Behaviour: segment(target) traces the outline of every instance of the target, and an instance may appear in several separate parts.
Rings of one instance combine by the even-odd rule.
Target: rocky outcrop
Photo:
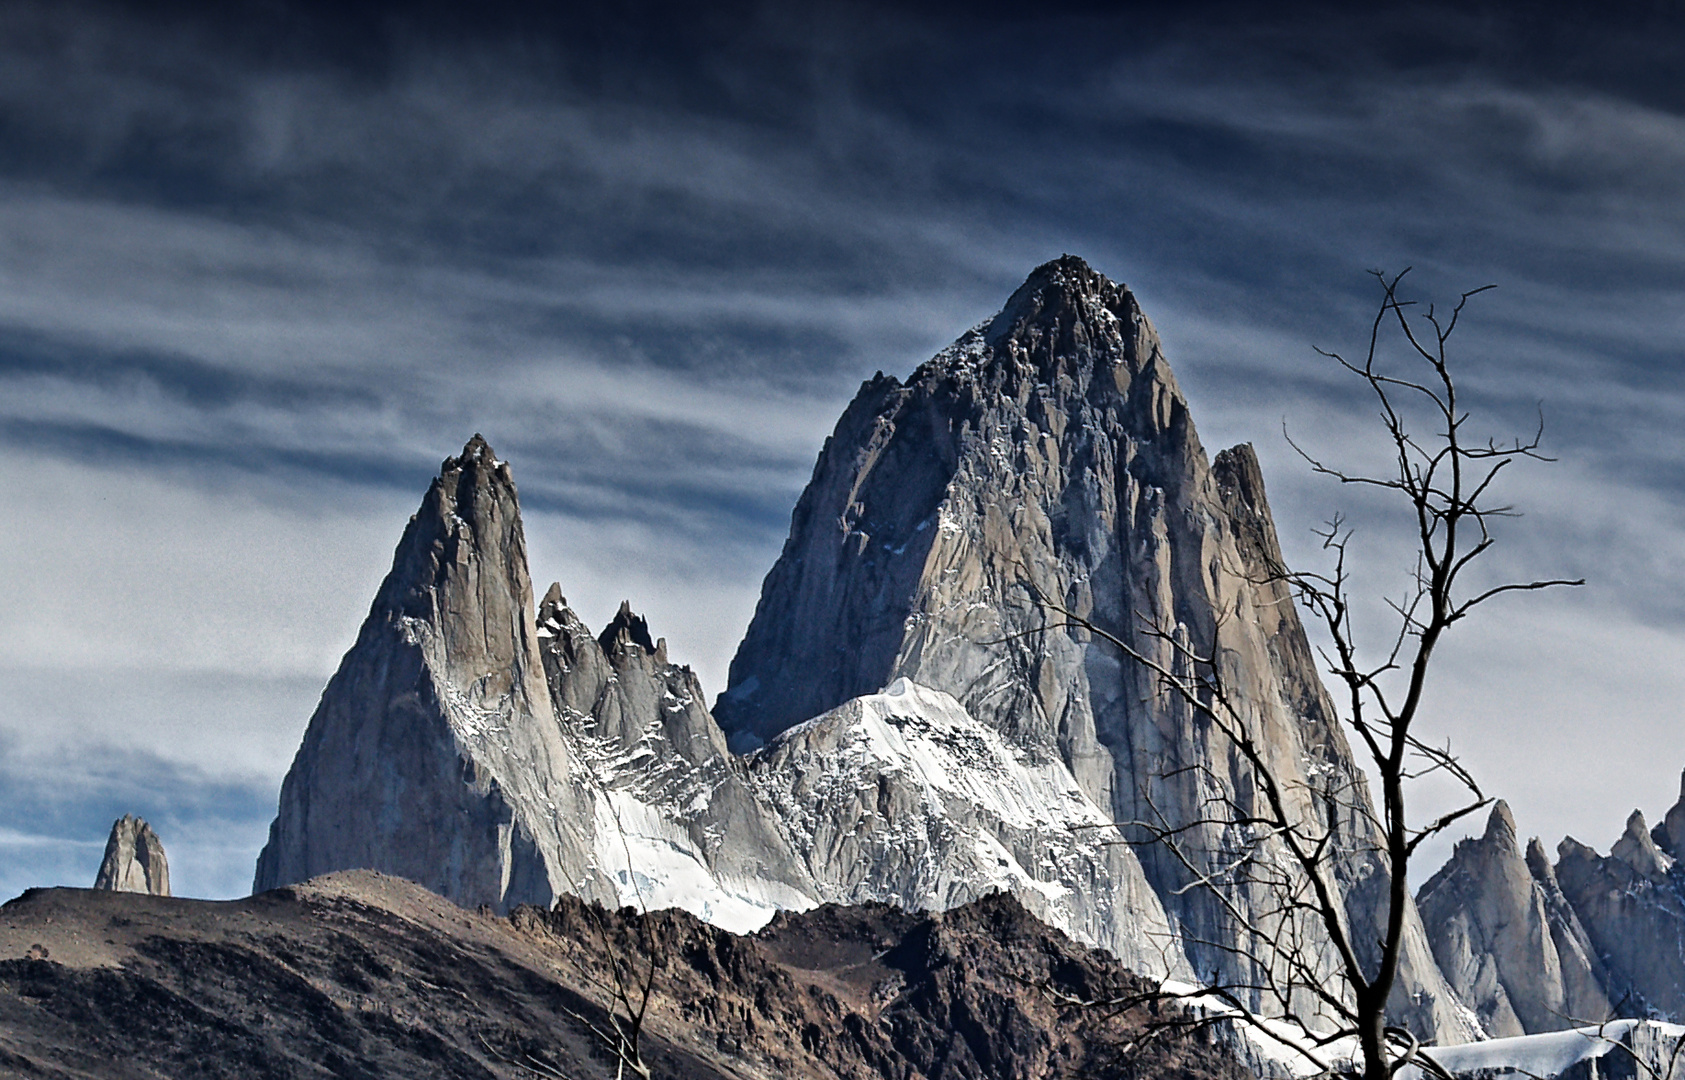
[[[1068,256],[1037,269],[1000,312],[901,381],[883,374],[864,384],[824,446],[714,712],[736,746],[752,748],[803,721],[903,679],[946,693],[1025,756],[1061,760],[1087,798],[1113,821],[1162,821],[1213,865],[1253,841],[1235,828],[1207,823],[1212,799],[1230,800],[1244,812],[1259,797],[1234,746],[1207,720],[1158,690],[1153,674],[1059,617],[1049,601],[1115,633],[1163,665],[1176,663],[1166,636],[1225,659],[1230,691],[1288,792],[1333,803],[1339,880],[1354,941],[1378,940],[1387,883],[1363,805],[1369,797],[1337,725],[1286,588],[1270,577],[1280,561],[1256,462],[1247,446],[1208,461],[1155,333],[1129,291]],[[1142,868],[1201,975],[1249,983],[1255,938],[1163,847],[1137,848]],[[1470,1033],[1438,971],[1412,911],[1394,1010],[1424,1034],[1452,1041]],[[1274,889],[1237,885],[1226,900],[1274,938],[1326,950],[1326,934],[1312,918],[1276,926]]]
[[[1569,837],[1560,842],[1555,873],[1563,893],[1581,921],[1589,939],[1609,971],[1609,996],[1628,1016],[1652,1012],[1674,1020],[1685,1019],[1685,887],[1670,856],[1660,850],[1649,833],[1643,815],[1636,809],[1628,820],[1626,830],[1607,857]]]
[[[1138,864],[1057,754],[1029,754],[1010,745],[996,730],[972,718],[950,695],[899,679],[880,694],[863,696],[783,733],[752,759],[752,777],[797,837],[802,860],[828,899],[844,903],[887,902],[909,911],[944,911],[999,891],[1009,892],[1042,920],[1110,951],[1134,971],[1157,977],[1191,978],[1175,934]]]
[[[745,766],[730,754],[692,669],[669,662],[665,640],[652,640],[645,620],[624,603],[611,624],[595,637],[568,606],[559,585],[552,585],[538,608],[537,633],[546,676],[556,712],[596,790],[594,866],[614,883],[619,903],[651,910],[677,906],[736,933],[755,930],[780,910],[804,910],[820,902],[822,892],[795,853],[786,826],[746,781]]]
[[[1475,1011],[1488,1035],[1503,1037],[1557,1030],[1609,1018],[1611,1006],[1603,990],[1606,975],[1535,839],[1524,856],[1518,844],[1514,818],[1501,800],[1492,809],[1484,836],[1458,842],[1451,860],[1420,889],[1416,900],[1439,967],[1458,996]]]
[[[94,889],[142,893],[166,897],[171,895],[168,863],[163,844],[145,820],[126,814],[113,823],[103,857],[94,884]]]
[[[457,457],[446,460],[398,545],[392,566],[353,645],[324,692],[281,790],[278,812],[257,866],[254,889],[260,891],[339,869],[370,868],[405,877],[463,905],[489,904],[500,911],[522,902],[548,904],[565,892],[613,896],[592,859],[595,799],[555,717],[535,625],[525,543],[514,484],[507,466],[477,434]]]

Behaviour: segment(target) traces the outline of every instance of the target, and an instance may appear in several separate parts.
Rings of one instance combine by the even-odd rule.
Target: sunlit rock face
[[[1464,1002],[1476,1012],[1489,1036],[1502,1037],[1556,1030],[1606,1019],[1611,1007],[1603,988],[1607,976],[1580,922],[1566,900],[1535,839],[1524,857],[1509,808],[1501,800],[1493,807],[1484,836],[1459,842],[1450,861],[1422,887],[1416,899],[1441,971]]]
[[[945,693],[1022,755],[1058,758],[1102,816],[1118,821],[1161,821],[1213,859],[1246,842],[1226,827],[1200,824],[1212,798],[1232,800],[1243,812],[1259,798],[1236,749],[1208,720],[1162,691],[1152,672],[1054,615],[1048,600],[1112,631],[1166,667],[1177,663],[1169,643],[1148,631],[1156,626],[1203,654],[1220,654],[1231,694],[1275,771],[1308,813],[1314,792],[1332,792],[1340,863],[1335,884],[1359,949],[1379,939],[1387,888],[1366,812],[1368,797],[1320,682],[1290,596],[1270,575],[1280,558],[1255,458],[1244,445],[1208,461],[1156,335],[1129,291],[1069,256],[1038,268],[993,319],[966,334],[903,382],[883,374],[864,384],[823,449],[714,712],[736,748],[751,748],[806,720],[903,679]],[[1199,976],[1252,979],[1246,955],[1255,951],[1245,929],[1165,848],[1147,845],[1133,852]],[[1394,1011],[1423,1034],[1454,1041],[1472,1031],[1440,978],[1413,910]],[[1270,924],[1271,890],[1236,886],[1228,897],[1244,915]],[[1310,919],[1292,928],[1309,950],[1327,955],[1327,935]]]
[[[126,814],[113,824],[94,884],[94,889],[143,893],[166,897],[171,895],[168,861],[162,842],[146,821]]]
[[[253,889],[260,891],[339,869],[368,868],[408,878],[463,905],[488,904],[501,911],[525,901],[546,906],[565,891],[606,898],[614,895],[592,860],[595,797],[555,718],[535,625],[524,535],[511,471],[477,435],[456,458],[446,459],[396,549],[393,565],[354,644],[325,690],[282,788],[278,812],[258,864]]]

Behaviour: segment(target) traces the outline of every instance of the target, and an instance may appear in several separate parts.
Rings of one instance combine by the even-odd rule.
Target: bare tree
[[[584,770],[597,797],[608,803],[620,843],[628,878],[637,900],[637,913],[623,907],[619,913],[611,913],[593,901],[582,905],[596,932],[609,970],[607,979],[599,975],[590,977],[604,997],[602,1006],[608,1022],[604,1028],[576,1015],[615,1058],[617,1080],[630,1076],[646,1080],[652,1075],[641,1054],[641,1041],[661,961],[645,891],[624,823],[609,788],[593,765]],[[564,723],[563,727],[578,754],[587,761],[593,754],[581,732],[574,730],[574,724]],[[570,716],[575,723],[582,725],[591,718]],[[621,932],[615,935],[610,919]]]
[[[1577,580],[1533,580],[1469,586],[1470,567],[1494,545],[1493,522],[1516,514],[1493,494],[1499,477],[1518,459],[1548,460],[1539,451],[1542,426],[1529,438],[1501,442],[1470,437],[1447,350],[1467,302],[1485,288],[1463,294],[1447,316],[1399,297],[1403,274],[1374,273],[1383,292],[1362,361],[1322,353],[1365,384],[1378,408],[1393,465],[1378,476],[1330,465],[1292,444],[1315,472],[1347,485],[1379,490],[1409,508],[1416,561],[1403,597],[1385,600],[1396,621],[1381,655],[1370,657],[1358,644],[1358,601],[1346,559],[1352,531],[1336,516],[1319,534],[1330,565],[1318,573],[1271,565],[1256,583],[1282,582],[1326,637],[1320,653],[1336,688],[1337,709],[1379,784],[1378,807],[1360,777],[1327,771],[1306,781],[1281,772],[1225,679],[1220,647],[1223,613],[1209,643],[1194,642],[1186,629],[1141,615],[1136,634],[1109,631],[1051,599],[1041,598],[1063,626],[1085,628],[1154,674],[1159,690],[1209,722],[1233,745],[1255,789],[1245,801],[1229,793],[1207,796],[1199,820],[1172,823],[1149,802],[1154,820],[1121,822],[1130,843],[1163,844],[1186,871],[1186,889],[1207,889],[1239,929],[1241,943],[1204,943],[1245,953],[1251,977],[1194,991],[1161,990],[1147,997],[1216,999],[1223,1007],[1172,1020],[1183,1027],[1223,1018],[1257,1025],[1284,1040],[1282,1019],[1304,1033],[1289,1043],[1322,1074],[1360,1072],[1365,1080],[1387,1080],[1408,1063],[1444,1076],[1408,1029],[1388,1023],[1388,1005],[1398,976],[1410,904],[1407,871],[1420,846],[1491,801],[1449,747],[1430,744],[1416,731],[1432,661],[1447,631],[1489,601],[1504,594],[1583,584]],[[1377,857],[1387,877],[1380,941],[1355,937],[1344,900],[1353,858]],[[1431,773],[1450,778],[1463,795],[1457,807],[1416,824],[1406,813],[1410,782]],[[1367,823],[1369,851],[1353,852],[1337,822],[1353,814]],[[1399,334],[1403,366],[1383,362],[1383,339]],[[1193,837],[1215,831],[1228,838],[1219,850],[1203,849]],[[1262,910],[1236,898],[1261,891],[1272,899]]]

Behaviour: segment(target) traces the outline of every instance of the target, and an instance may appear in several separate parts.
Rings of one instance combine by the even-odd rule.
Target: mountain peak
[[[635,644],[648,654],[655,654],[659,648],[651,637],[646,619],[633,611],[629,600],[623,600],[614,618],[603,631],[598,640],[605,653],[613,653],[617,647],[626,644]]]
[[[1158,693],[1151,673],[1053,615],[1047,598],[1151,651],[1150,624],[1188,627],[1201,648],[1219,648],[1247,673],[1243,696],[1285,761],[1324,762],[1359,783],[1289,593],[1269,572],[1280,559],[1258,475],[1246,449],[1229,455],[1226,494],[1199,440],[1156,333],[1128,290],[1072,255],[1036,267],[991,321],[964,334],[901,383],[877,378],[863,385],[822,450],[715,709],[715,717],[737,747],[765,743],[797,724],[877,693],[900,677],[951,695],[974,721],[1030,753],[1065,764],[1080,795],[1109,821],[1146,819],[1163,812],[1211,833],[1211,851],[1222,842],[1205,809],[1210,796],[1189,779],[1212,759]],[[1172,924],[1230,925],[1215,899],[1189,890],[1185,868],[1161,852],[1147,851],[1111,880],[1118,892],[1087,894],[1075,910],[1111,934],[1125,911],[1151,910],[1123,881],[1143,880],[1153,903],[1175,909]],[[1403,975],[1401,996],[1425,1030],[1451,1035],[1463,1025],[1429,960]],[[1193,967],[1249,980],[1230,945],[1207,940]],[[1349,821],[1342,840],[1364,850],[1374,841]],[[1379,911],[1353,904],[1354,919]]]
[[[1490,844],[1495,843],[1501,845],[1505,851],[1518,851],[1518,840],[1515,819],[1505,800],[1499,799],[1493,805],[1483,839]]]
[[[1000,312],[989,322],[984,335],[989,344],[997,347],[1014,338],[1026,346],[1043,342],[1057,352],[1085,352],[1111,338],[1125,339],[1134,336],[1123,331],[1139,318],[1139,310],[1130,291],[1092,268],[1079,257],[1066,255],[1037,267],[1010,297]]]
[[[397,874],[460,902],[506,908],[522,902],[549,904],[562,888],[596,888],[596,879],[581,879],[575,868],[586,865],[592,802],[573,782],[572,751],[557,726],[535,625],[524,530],[510,469],[477,433],[458,457],[446,458],[397,544],[390,569],[354,642],[320,700],[283,786],[277,814],[254,876],[254,892],[334,871],[357,866]]]
[[[482,434],[476,432],[465,445],[462,452],[457,458],[447,459],[443,469],[465,466],[471,462],[478,462],[488,457],[496,464],[496,456]]]
[[[1673,864],[1673,859],[1660,851],[1653,840],[1641,811],[1635,809],[1627,820],[1625,832],[1611,849],[1611,856],[1625,863],[1640,875],[1657,880],[1664,880]]]

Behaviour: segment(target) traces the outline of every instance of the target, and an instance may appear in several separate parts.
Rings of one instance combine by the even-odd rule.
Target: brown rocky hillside
[[[550,1076],[592,1080],[614,1076],[613,1060],[587,1026],[603,1021],[601,984],[611,956],[641,958],[643,940],[654,942],[659,968],[644,1055],[656,1077],[677,1080],[770,1078],[952,1080],[964,1078],[1137,1077],[1238,1080],[1247,1074],[1221,1050],[1196,1037],[1136,1046],[1144,1015],[1112,1016],[1063,1006],[1033,983],[1046,979],[1074,994],[1104,996],[1138,985],[1107,953],[1092,951],[1045,927],[1007,896],[990,897],[939,916],[911,915],[887,906],[833,907],[778,918],[757,936],[735,937],[681,912],[611,913],[568,899],[551,912],[522,907],[508,918],[466,911],[406,881],[357,870],[237,901],[212,902],[76,889],[34,890],[0,908],[0,1075],[64,1078],[238,1077],[503,1078]]]

